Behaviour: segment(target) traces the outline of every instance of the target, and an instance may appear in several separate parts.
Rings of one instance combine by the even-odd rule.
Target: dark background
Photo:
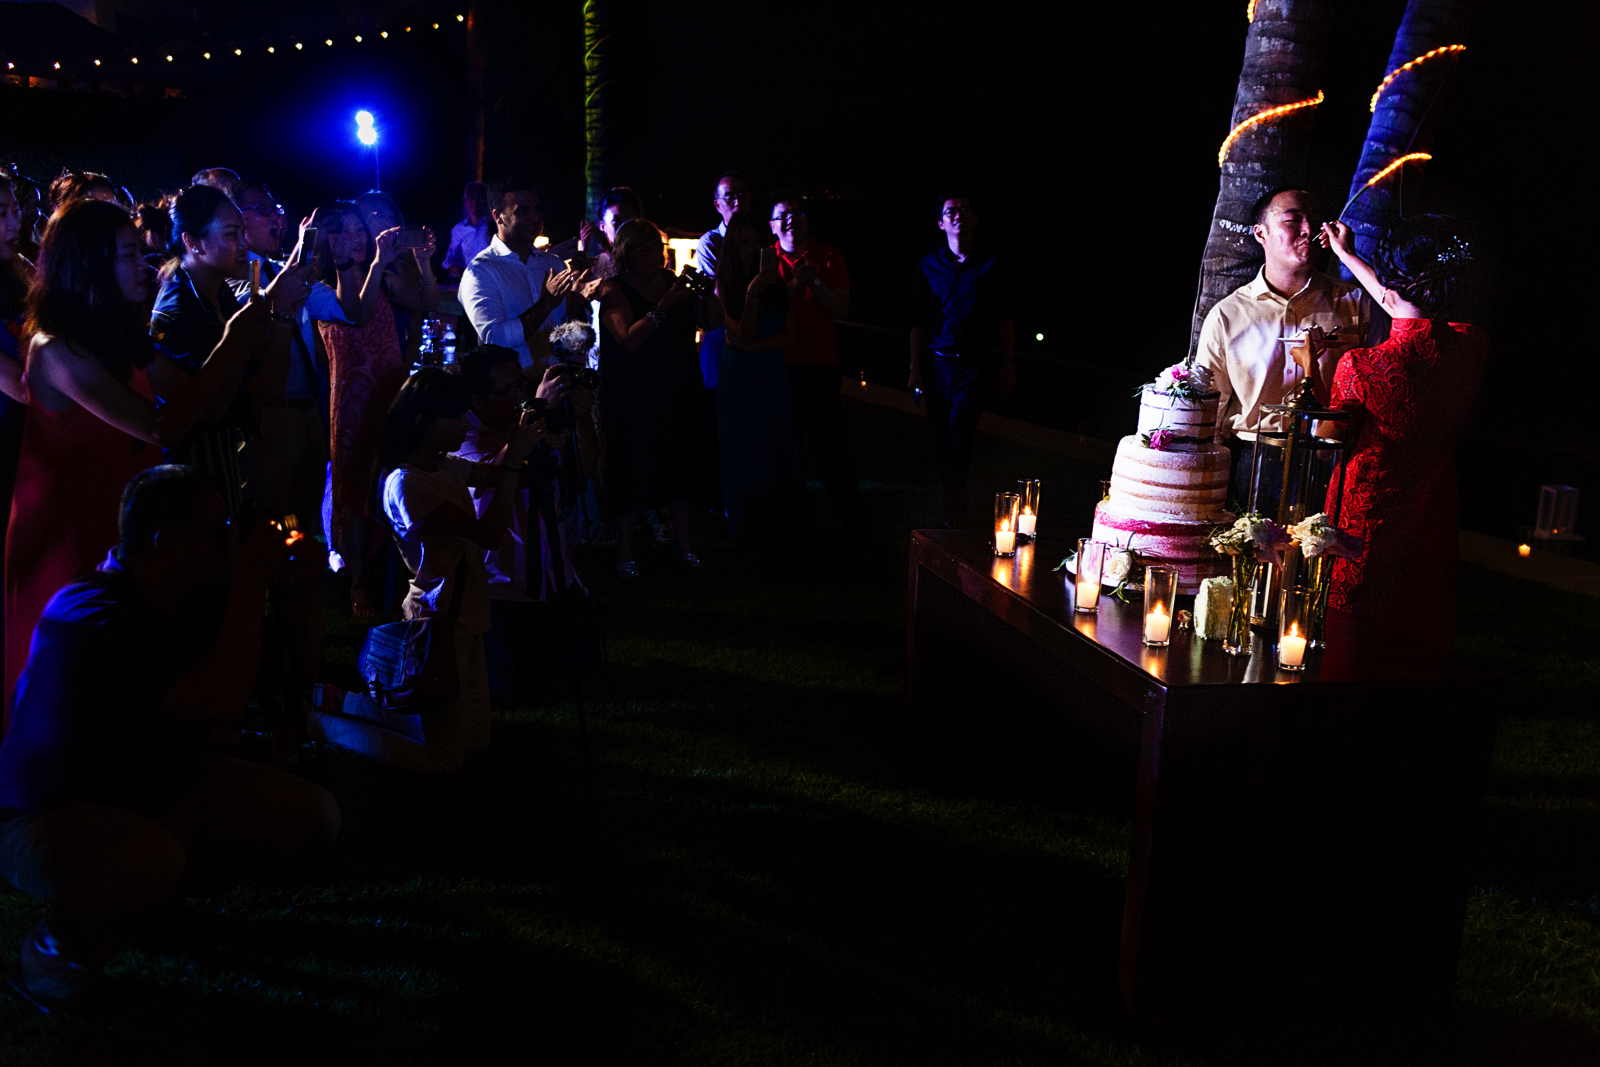
[[[903,331],[914,260],[937,243],[936,197],[949,186],[972,190],[984,225],[1023,267],[1018,320],[1023,386],[1005,410],[1030,420],[1113,439],[1132,428],[1134,384],[1184,355],[1199,263],[1217,187],[1216,149],[1226,132],[1247,29],[1244,1],[1187,5],[961,4],[936,0],[905,8],[844,2],[758,7],[693,0],[669,5],[608,3],[607,182],[633,185],[661,226],[695,232],[715,222],[710,188],[720,170],[740,168],[761,188],[797,187],[813,195],[813,235],[843,248],[852,270],[852,321]],[[45,177],[63,162],[107,171],[141,197],[177,188],[200,165],[223,165],[266,178],[293,213],[373,184],[373,156],[354,141],[353,111],[364,106],[379,116],[382,182],[412,218],[446,232],[471,161],[466,6],[285,3],[266,9],[201,5],[196,20],[123,17],[125,47],[176,55],[162,72],[183,98],[0,87],[0,140],[24,169]],[[1509,535],[1531,519],[1540,483],[1585,480],[1597,467],[1585,340],[1573,336],[1590,306],[1586,269],[1596,232],[1583,145],[1592,140],[1593,88],[1587,72],[1600,9],[1588,4],[1525,5],[1480,2],[1424,173],[1408,168],[1405,208],[1467,215],[1493,284],[1478,318],[1495,342],[1494,363],[1465,456],[1464,520],[1487,532]],[[486,173],[531,170],[547,185],[548,230],[556,240],[573,234],[583,206],[582,3],[476,4],[470,12],[485,40]],[[1332,0],[1309,182],[1332,210],[1343,202],[1404,4],[1401,0]],[[845,329],[844,358],[884,384],[903,385],[904,339],[884,332]]]

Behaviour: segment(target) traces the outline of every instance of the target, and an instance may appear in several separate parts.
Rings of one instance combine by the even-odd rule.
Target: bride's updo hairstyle
[[[1471,246],[1461,235],[1462,222],[1455,217],[1440,215],[1419,215],[1399,218],[1379,243],[1374,260],[1374,267],[1380,283],[1423,311],[1430,318],[1469,322],[1474,293],[1474,266]]]

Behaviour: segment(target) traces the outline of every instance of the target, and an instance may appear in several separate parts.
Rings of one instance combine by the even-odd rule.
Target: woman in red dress
[[[149,339],[146,305],[148,274],[140,240],[127,213],[116,204],[90,199],[71,202],[59,210],[47,228],[27,302],[25,382],[28,404],[6,541],[5,690],[7,697],[27,659],[33,628],[50,597],[67,582],[96,566],[118,541],[117,518],[121,492],[132,475],[160,461],[160,448],[174,444],[201,418],[234,396],[247,363],[265,343],[270,324],[267,299],[253,301],[229,320],[222,341],[193,376],[155,351]],[[304,274],[296,273],[290,281],[304,284]],[[155,394],[168,398],[158,409]]]
[[[1330,495],[1328,513],[1339,503],[1339,526],[1365,540],[1365,550],[1355,559],[1338,559],[1332,572],[1327,621],[1329,655],[1365,674],[1405,672],[1438,667],[1450,658],[1453,645],[1458,532],[1456,475],[1453,452],[1479,392],[1490,342],[1479,328],[1454,320],[1467,302],[1472,256],[1453,219],[1439,216],[1402,217],[1381,240],[1373,266],[1355,254],[1350,228],[1339,222],[1325,224],[1321,237],[1393,319],[1389,338],[1376,348],[1352,350],[1339,361],[1332,387],[1331,405],[1358,412],[1350,427],[1354,437],[1341,501]]]
[[[365,565],[381,543],[382,534],[371,512],[378,446],[383,420],[408,375],[393,309],[384,287],[385,272],[397,255],[398,226],[370,236],[358,206],[339,201],[318,209],[312,222],[318,229],[318,263],[328,283],[353,263],[367,263],[357,324],[319,322],[318,326],[328,355],[331,381],[330,476],[324,507],[324,528],[338,564],[351,569],[351,608],[359,615],[372,615],[378,594],[369,583]]]

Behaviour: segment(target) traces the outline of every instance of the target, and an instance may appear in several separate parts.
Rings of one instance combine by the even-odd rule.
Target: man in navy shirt
[[[325,789],[287,773],[239,759],[207,759],[201,747],[209,730],[239,724],[258,671],[265,590],[286,563],[284,535],[263,524],[246,539],[232,536],[223,499],[205,476],[188,467],[163,465],[137,474],[123,495],[119,545],[96,571],[63,587],[49,603],[35,630],[29,660],[17,684],[10,728],[0,748],[0,874],[27,893],[55,901],[54,911],[25,937],[11,986],[43,1009],[74,996],[110,956],[127,944],[140,922],[174,895],[185,876],[220,866],[274,864],[332,840],[341,825],[338,804]],[[315,611],[314,557],[291,569],[301,606]]]
[[[1015,387],[1014,327],[1010,284],[1000,260],[976,241],[976,216],[969,198],[951,195],[943,200],[938,224],[947,244],[923,258],[916,283],[911,334],[911,361],[908,388],[926,394],[928,416],[943,484],[943,510],[946,526],[957,526],[971,519],[967,514],[968,480],[974,437],[983,408],[996,391],[1009,392]]]

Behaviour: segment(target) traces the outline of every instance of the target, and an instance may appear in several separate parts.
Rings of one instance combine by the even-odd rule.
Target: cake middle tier
[[[1161,563],[1176,569],[1179,592],[1195,593],[1204,579],[1228,573],[1227,559],[1210,547],[1209,536],[1216,526],[1231,523],[1233,516],[1223,511],[1215,521],[1152,521],[1131,515],[1118,508],[1113,501],[1102,501],[1095,509],[1091,537],[1095,540],[1135,550],[1146,563]]]
[[[1195,452],[1161,451],[1145,447],[1137,435],[1121,438],[1112,469],[1109,500],[1118,510],[1132,517],[1173,518],[1194,521],[1220,521],[1225,509],[1232,455],[1226,449],[1216,448]]]

